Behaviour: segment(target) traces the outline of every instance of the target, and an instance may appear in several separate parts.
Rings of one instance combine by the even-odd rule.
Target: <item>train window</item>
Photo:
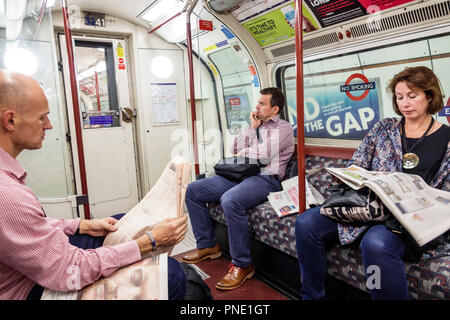
[[[236,48],[229,47],[222,50],[209,54],[209,58],[215,65],[221,77],[223,88],[227,123],[227,127],[233,134],[249,125],[249,116],[253,107],[255,98],[253,89],[255,85],[254,75],[249,70],[249,59],[244,59],[239,55],[236,54]]]
[[[444,90],[450,86],[450,76],[443,70],[447,70],[450,63],[450,36],[446,35],[430,38],[410,41],[348,54],[304,62],[304,116],[305,136],[309,142],[317,139],[331,139],[360,140],[376,122],[386,117],[397,117],[392,107],[391,97],[387,93],[386,89],[390,78],[407,66],[415,66],[424,65],[434,70],[440,79]],[[287,96],[288,112],[288,117],[296,135],[297,114],[296,107],[296,73],[294,65],[288,65],[281,68],[277,74]],[[440,113],[437,117],[444,117],[444,113]]]
[[[53,128],[47,132],[42,148],[38,150],[24,150],[17,158],[28,173],[26,181],[27,185],[35,192],[38,197],[65,197],[73,193],[71,181],[70,160],[69,150],[66,143],[66,131],[64,119],[63,106],[61,100],[59,84],[55,77],[58,72],[54,51],[53,29],[50,13],[46,12],[39,27],[33,18],[24,20],[24,28],[20,39],[13,41],[7,41],[4,31],[0,25],[0,68],[23,73],[32,77],[40,83],[44,90],[47,98],[50,111],[49,118]]]
[[[120,126],[120,117],[118,107],[117,91],[114,70],[114,57],[111,43],[101,43],[77,40],[75,43],[75,62],[77,70],[77,77],[79,89],[80,101],[80,108],[82,113],[83,125],[85,129],[97,128],[114,127]]]

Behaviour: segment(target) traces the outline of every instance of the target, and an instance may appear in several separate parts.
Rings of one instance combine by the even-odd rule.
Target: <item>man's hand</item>
[[[187,215],[183,215],[182,217],[178,218],[174,218],[166,219],[160,222],[153,227],[150,231],[155,241],[157,247],[161,247],[172,246],[182,241],[184,238],[187,231]],[[144,235],[136,239],[142,256],[143,255],[152,250],[151,241],[148,235]]]
[[[263,122],[257,117],[259,116],[259,112],[258,111],[254,111],[250,113],[250,124],[251,128],[256,130],[261,124]]]
[[[116,224],[118,220],[111,217],[107,217],[107,218],[91,220],[80,220],[79,229],[79,234],[87,234],[91,236],[97,237],[106,236],[109,232],[113,232],[117,230]]]

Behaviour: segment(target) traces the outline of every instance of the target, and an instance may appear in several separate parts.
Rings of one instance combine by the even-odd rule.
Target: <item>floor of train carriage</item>
[[[246,281],[239,287],[233,290],[226,290],[228,291],[218,290],[214,285],[228,272],[230,260],[226,256],[222,255],[222,257],[217,259],[208,259],[195,264],[193,266],[202,277],[210,289],[214,300],[290,300],[290,298],[267,284],[259,278],[256,274],[250,279]],[[193,251],[193,250],[172,257],[181,262],[181,257]]]

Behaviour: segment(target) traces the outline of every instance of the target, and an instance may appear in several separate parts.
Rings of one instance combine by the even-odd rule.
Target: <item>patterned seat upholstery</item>
[[[450,243],[446,243],[433,250],[426,252],[420,263],[405,263],[409,287],[409,294],[411,299],[450,299]],[[295,222],[297,215],[286,216],[280,219],[267,201],[248,211],[249,217],[249,225],[254,238],[293,257],[297,257],[295,245]],[[333,276],[361,290],[367,291],[365,276],[360,250],[354,246],[341,246],[337,244],[327,250],[328,273]],[[325,169],[308,176],[309,181],[326,199],[329,195],[328,190],[332,183],[331,177]],[[322,158],[317,156],[306,156],[306,169],[328,167],[345,167],[347,160]],[[209,203],[209,209],[214,220],[226,224],[224,215],[220,203]],[[291,169],[297,158],[292,158],[286,172],[290,173]],[[286,177],[291,177],[292,173]]]

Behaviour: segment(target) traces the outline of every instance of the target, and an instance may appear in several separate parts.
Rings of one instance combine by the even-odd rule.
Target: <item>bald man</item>
[[[42,147],[46,131],[52,128],[49,118],[49,110],[47,98],[39,83],[31,78],[23,75],[0,70],[0,299],[40,299],[45,288],[57,291],[74,291],[92,283],[102,277],[108,276],[121,267],[134,263],[142,259],[143,255],[154,249],[149,235],[114,246],[101,247],[104,237],[109,232],[114,232],[117,220],[111,217],[96,220],[62,219],[46,217],[36,196],[25,184],[26,172],[15,158],[25,149],[38,149]],[[187,216],[176,219],[168,219],[155,226],[151,232],[157,246],[172,246],[183,239],[187,229]],[[169,299],[183,299],[185,292],[185,273],[174,259],[169,258]],[[72,240],[78,236],[98,237],[91,248],[79,248],[69,243],[69,236]]]

